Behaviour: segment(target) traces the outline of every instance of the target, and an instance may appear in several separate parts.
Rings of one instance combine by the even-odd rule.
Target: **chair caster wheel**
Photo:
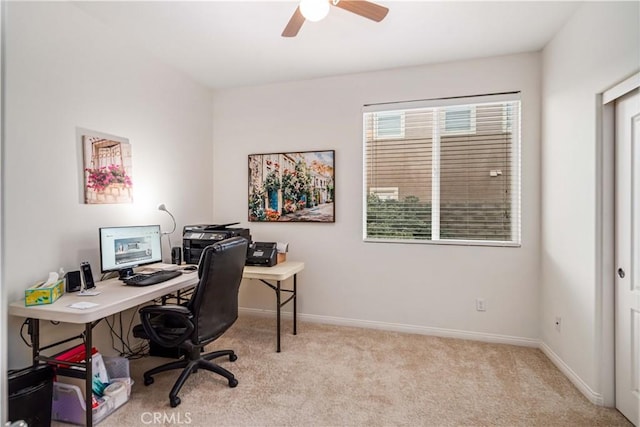
[[[176,396],[175,398],[170,398],[170,406],[173,408],[177,407],[181,402],[181,400],[180,398]]]
[[[236,361],[238,357],[237,356],[236,354],[232,354],[229,356],[229,360],[232,362]]]
[[[238,381],[234,378],[232,379],[230,379],[228,383],[230,388],[234,388],[238,385]]]
[[[147,386],[148,386],[154,383],[154,379],[151,377],[144,377],[144,385]]]

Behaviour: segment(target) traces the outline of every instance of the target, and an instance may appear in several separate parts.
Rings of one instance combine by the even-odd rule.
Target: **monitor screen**
[[[141,265],[162,262],[161,243],[161,231],[159,225],[149,225],[145,226],[104,227],[99,229],[100,241],[100,249],[101,271],[104,272],[124,270]]]

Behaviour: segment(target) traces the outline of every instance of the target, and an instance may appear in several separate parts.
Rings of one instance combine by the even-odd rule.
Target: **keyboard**
[[[157,284],[174,278],[181,275],[183,273],[175,270],[173,271],[168,271],[160,270],[162,271],[157,271],[147,274],[137,274],[128,278],[123,280],[125,284],[133,286],[145,286]]]

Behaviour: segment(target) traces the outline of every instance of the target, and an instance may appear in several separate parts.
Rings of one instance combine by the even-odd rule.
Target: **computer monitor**
[[[159,225],[146,225],[141,226],[103,227],[99,229],[101,269],[102,273],[118,271],[121,279],[133,275],[133,267],[154,263],[162,262],[161,237],[161,230]]]

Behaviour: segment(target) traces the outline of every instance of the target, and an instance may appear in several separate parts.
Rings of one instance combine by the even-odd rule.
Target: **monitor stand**
[[[119,270],[119,279],[122,280],[126,279],[134,275],[134,273],[133,268],[127,268]]]

